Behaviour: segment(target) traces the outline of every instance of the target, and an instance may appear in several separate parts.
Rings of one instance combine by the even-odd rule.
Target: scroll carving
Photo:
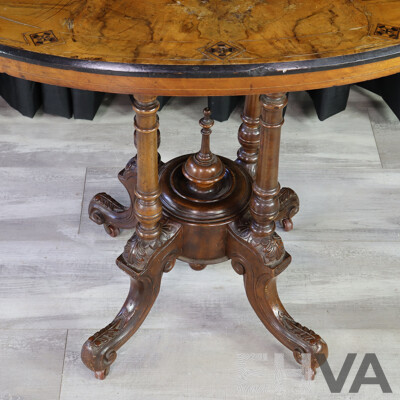
[[[271,268],[280,263],[286,254],[282,240],[279,235],[275,232],[267,236],[258,236],[254,234],[251,228],[251,218],[248,214],[238,222],[231,225],[233,233],[246,242],[258,253],[262,260],[264,265]]]
[[[279,212],[276,217],[276,221],[279,221],[285,231],[289,231],[293,229],[293,225],[292,218],[298,213],[300,204],[299,203],[299,199],[296,193],[292,189],[284,187],[280,190],[279,197]]]
[[[134,265],[128,264],[122,254],[117,261],[118,266],[130,275],[131,279],[130,289],[125,302],[120,311],[112,322],[89,338],[83,346],[81,355],[84,363],[88,368],[94,371],[97,378],[104,379],[108,373],[110,367],[117,357],[117,351],[138,329],[150,310],[158,294],[163,272],[169,272],[173,267],[180,250],[179,224],[173,223],[164,223],[159,240],[155,240],[147,247],[140,238],[140,246],[132,246],[138,251],[129,253],[134,261]]]

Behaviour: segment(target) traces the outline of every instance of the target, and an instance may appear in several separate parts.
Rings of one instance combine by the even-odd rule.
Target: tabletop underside
[[[194,66],[215,65],[219,66],[301,62],[305,60],[318,60],[342,56],[350,56],[383,49],[400,47],[400,1],[384,0],[215,0],[85,0],[0,0],[0,44],[1,48],[25,50],[37,55],[42,54],[61,57],[72,60],[85,60],[123,64],[182,65]]]

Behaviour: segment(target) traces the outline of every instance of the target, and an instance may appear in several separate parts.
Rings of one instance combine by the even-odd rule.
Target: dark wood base
[[[82,349],[82,358],[86,366],[94,371],[96,378],[103,379],[107,376],[110,365],[116,360],[116,352],[137,330],[149,312],[158,294],[162,274],[171,270],[176,259],[187,261],[194,270],[202,270],[208,265],[231,259],[234,270],[243,276],[247,295],[252,306],[263,323],[272,334],[294,353],[296,361],[302,363],[302,353],[312,353],[311,373],[313,377],[318,363],[315,356],[319,354],[327,355],[327,347],[324,341],[312,331],[295,322],[285,310],[276,291],[276,277],[290,264],[291,258],[285,251],[281,238],[276,234],[271,238],[260,240],[252,235],[250,227],[250,216],[247,210],[251,192],[251,179],[245,169],[224,159],[230,166],[235,168],[235,182],[239,181],[241,202],[237,202],[234,191],[232,209],[227,205],[225,196],[221,201],[201,203],[197,209],[187,207],[183,210],[179,200],[188,200],[179,197],[173,198],[176,188],[170,185],[171,170],[177,170],[189,156],[183,156],[169,162],[160,170],[160,185],[163,190],[161,197],[165,217],[163,221],[161,238],[151,243],[143,242],[134,234],[127,244],[124,252],[117,260],[117,265],[131,276],[131,287],[125,303],[113,322],[87,340]],[[285,196],[277,220],[292,217],[298,210],[298,198],[292,190],[283,188],[280,194]],[[127,218],[131,215],[126,211]]]
[[[280,301],[276,287],[277,276],[290,265],[291,259],[275,229],[275,221],[281,221],[286,230],[290,230],[292,226],[291,218],[300,210],[298,196],[290,189],[284,187],[281,191],[277,178],[280,127],[278,123],[285,100],[284,96],[272,95],[264,101],[264,121],[271,117],[270,125],[265,123],[261,142],[259,166],[254,175],[244,162],[235,162],[212,154],[209,148],[209,138],[213,122],[210,118],[210,110],[205,110],[201,122],[203,138],[201,152],[176,158],[163,165],[158,162],[158,182],[148,189],[146,194],[139,187],[149,185],[136,168],[135,158],[119,176],[128,191],[132,202],[129,207],[124,207],[105,194],[96,195],[89,207],[90,216],[96,223],[104,224],[108,233],[118,233],[119,228],[132,228],[137,223],[135,232],[127,243],[123,252],[117,260],[117,265],[130,276],[131,285],[127,298],[120,311],[112,322],[87,340],[82,349],[82,360],[98,379],[104,379],[117,356],[117,350],[133,335],[143,322],[155,301],[159,291],[163,273],[171,271],[177,258],[187,262],[191,268],[200,271],[208,265],[231,259],[234,270],[244,277],[244,285],[249,302],[265,327],[284,345],[292,351],[296,361],[302,365],[307,377],[313,379],[317,367],[328,355],[327,345],[316,333],[293,320]],[[142,129],[143,135],[139,147],[145,144],[155,152],[152,160],[153,182],[157,181],[156,140],[149,135],[156,132],[158,122],[154,116],[158,106],[153,97],[146,103],[136,102],[137,112],[153,124],[151,129]],[[142,160],[144,166],[148,159]]]
[[[136,166],[135,162],[136,156],[128,163],[127,167],[118,174],[118,178],[129,193],[131,202],[128,207],[121,204],[111,196],[104,192],[96,194],[90,202],[88,210],[90,219],[99,225],[103,225],[106,233],[113,237],[117,237],[120,233],[120,229],[134,229],[136,225],[137,221],[134,214],[133,206],[135,198],[134,191],[136,180]],[[299,199],[296,193],[291,188],[282,188],[279,195],[280,201],[280,210],[279,215],[276,220],[281,224],[285,231],[290,231],[294,228],[292,218],[299,212]],[[160,170],[163,164],[160,162]]]
[[[110,236],[115,237],[120,234],[120,229],[131,229],[135,227],[137,221],[136,220],[133,207],[135,200],[135,193],[134,193],[137,177],[137,157],[135,156],[130,160],[126,166],[118,175],[119,180],[123,184],[129,195],[130,199],[130,203],[129,207],[125,207],[116,200],[106,193],[99,193],[93,197],[89,205],[89,218],[96,223],[100,225],[103,225],[105,230]]]

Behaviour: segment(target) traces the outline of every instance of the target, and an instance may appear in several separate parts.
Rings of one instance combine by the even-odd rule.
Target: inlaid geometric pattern
[[[40,32],[32,34],[29,35],[35,46],[37,46],[54,43],[54,42],[58,42],[58,38],[55,35],[52,30],[41,32]]]
[[[146,64],[145,70],[153,70],[153,65],[188,65],[197,66],[210,65],[233,64],[237,62],[242,65],[291,63],[309,60],[319,64],[326,58],[345,57],[375,50],[386,54],[385,42],[397,42],[400,23],[400,0],[302,0],[280,1],[225,0],[221,1],[199,0],[120,0],[116,1],[96,0],[81,2],[74,0],[0,0],[0,46],[46,54],[48,49],[52,48],[52,55],[71,59],[110,62],[121,64]],[[79,7],[81,3],[91,7]],[[21,40],[22,33],[25,41]]]
[[[203,51],[206,55],[210,55],[221,60],[224,60],[231,57],[236,56],[242,52],[243,51],[241,48],[234,46],[231,44],[221,41],[214,44],[203,49]]]
[[[396,27],[378,23],[375,31],[375,35],[386,37],[393,39],[399,39],[400,33],[400,27]]]

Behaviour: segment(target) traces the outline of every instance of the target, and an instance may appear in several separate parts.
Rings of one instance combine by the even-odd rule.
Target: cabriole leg
[[[287,103],[287,95],[282,93],[261,96],[262,105],[259,156],[250,203],[250,212],[240,220],[232,223],[229,230],[228,253],[235,271],[244,276],[244,282],[247,296],[254,310],[268,330],[283,344],[292,351],[296,360],[304,365],[306,360],[310,361],[306,373],[306,377],[313,379],[318,363],[317,359],[320,354],[327,358],[328,350],[326,343],[314,332],[294,321],[284,308],[279,298],[276,288],[276,277],[289,265],[291,258],[284,248],[282,240],[275,232],[275,222],[280,212],[279,200],[280,186],[278,180],[279,152],[281,128],[283,121],[283,110]]]

